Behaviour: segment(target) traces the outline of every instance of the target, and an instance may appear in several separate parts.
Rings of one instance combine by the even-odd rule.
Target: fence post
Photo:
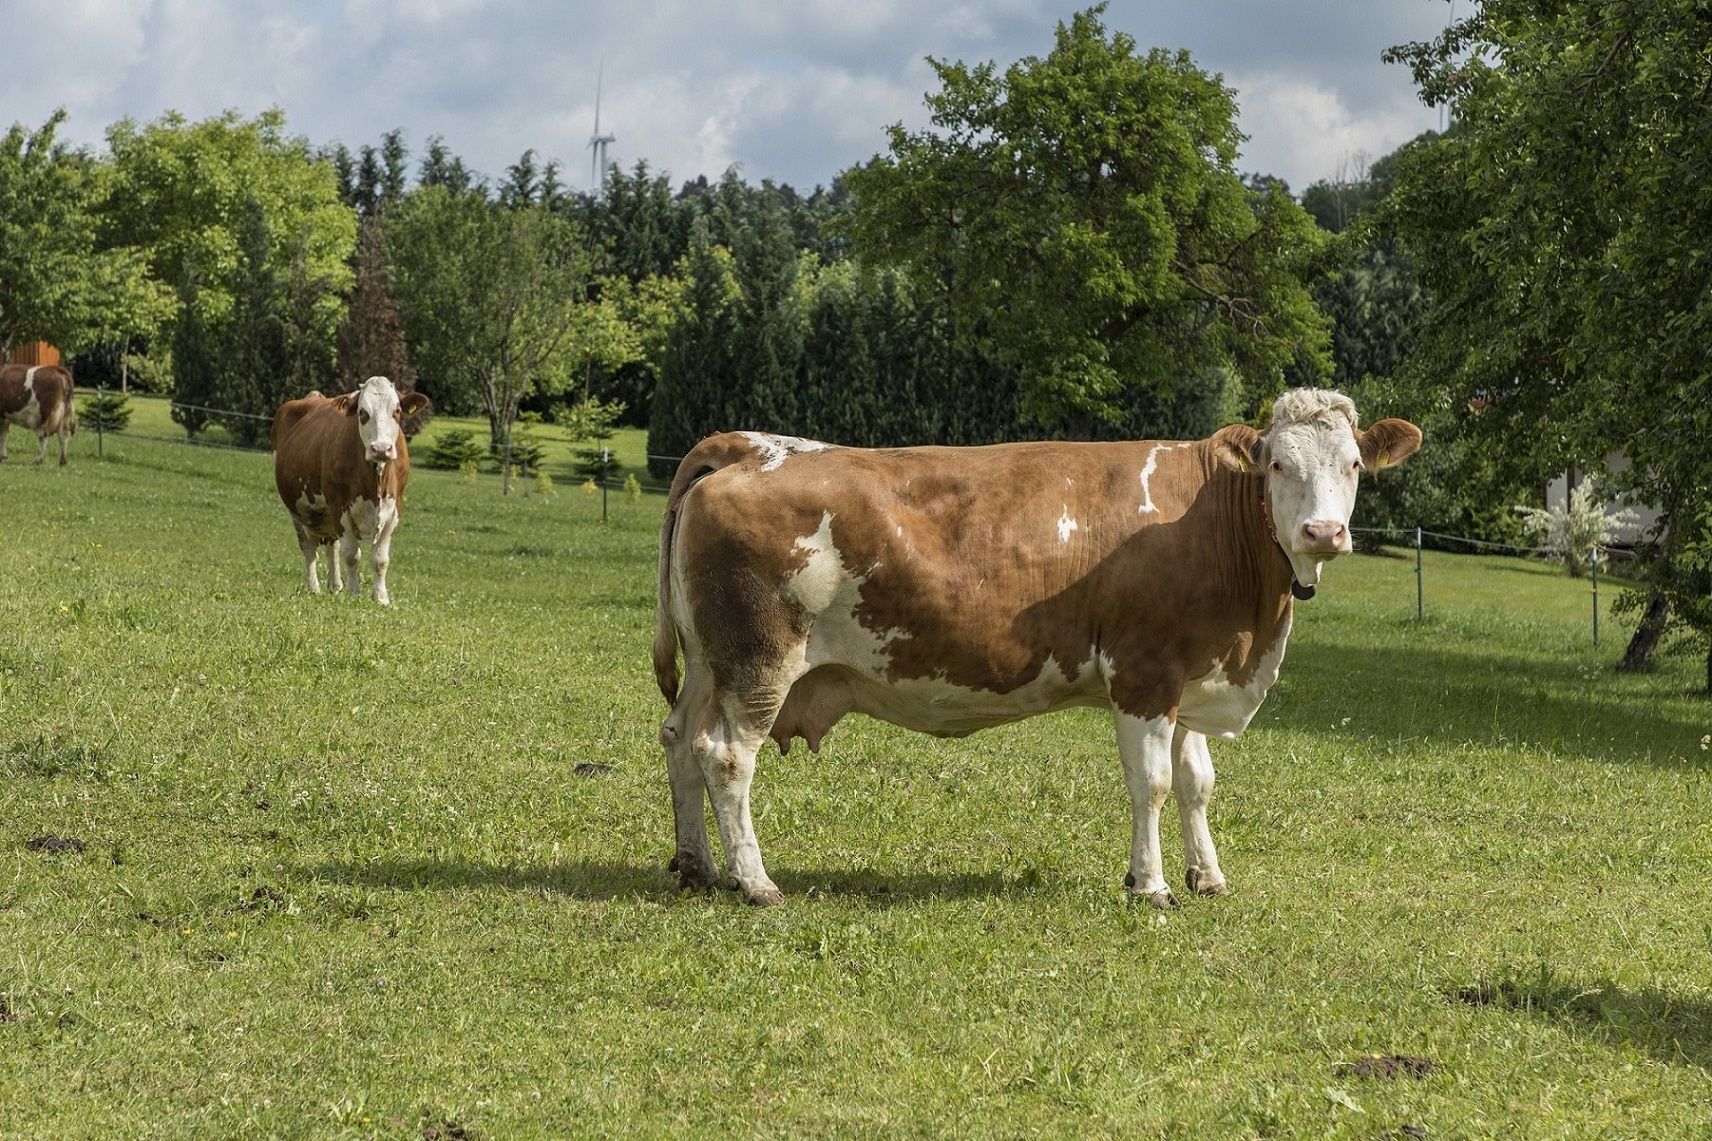
[[[96,424],[98,444],[98,459],[104,459],[104,433],[105,403],[104,380],[98,382],[97,389]]]
[[[1422,549],[1422,529],[1418,524],[1415,530],[1416,571],[1417,581],[1417,621],[1424,620],[1424,595]]]
[[[1598,593],[1599,545],[1593,544],[1591,551],[1592,603],[1592,633],[1593,644],[1596,649],[1599,644],[1599,616]]]
[[[602,451],[600,472],[601,476],[602,517],[602,523],[608,522],[608,471],[610,459],[610,453],[608,448],[603,446]]]

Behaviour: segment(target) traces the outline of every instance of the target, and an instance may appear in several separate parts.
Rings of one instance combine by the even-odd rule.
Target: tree
[[[15,123],[0,141],[0,352],[18,344],[42,338],[59,342],[78,327],[83,316],[86,260],[93,245],[93,224],[89,212],[90,163],[87,157],[71,151],[55,138],[66,113],[61,108],[34,132]]]
[[[656,477],[669,478],[680,459],[706,434],[719,428],[736,427],[724,417],[723,380],[735,374],[733,350],[743,297],[730,251],[712,242],[705,223],[700,224],[679,272],[683,283],[676,314],[667,331],[658,384],[654,391],[647,443],[650,470]]]
[[[400,312],[392,296],[382,222],[373,219],[363,225],[356,253],[354,284],[345,319],[336,337],[338,385],[342,391],[352,391],[371,375],[386,375],[401,393],[414,390],[416,374],[409,360]]]
[[[99,208],[102,248],[132,246],[144,252],[154,279],[179,287],[190,275],[196,279],[195,300],[204,323],[217,331],[232,307],[235,282],[242,269],[238,230],[249,198],[258,202],[266,219],[270,261],[288,265],[301,245],[308,277],[326,285],[316,308],[316,323],[329,343],[343,316],[341,296],[349,289],[356,216],[341,200],[334,163],[313,155],[304,139],[287,135],[283,113],[273,109],[247,121],[232,112],[191,125],[174,112],[142,128],[127,118],[107,130],[113,165]]]
[[[1703,640],[1712,692],[1712,615],[1704,604],[1709,575],[1700,540],[1712,525],[1712,405],[1703,397],[1712,378],[1705,349],[1712,332],[1712,178],[1712,102],[1707,99],[1705,15],[1693,0],[1617,0],[1597,6],[1547,4],[1540,0],[1490,0],[1434,40],[1393,49],[1387,57],[1409,63],[1428,103],[1451,104],[1459,130],[1400,157],[1394,185],[1380,215],[1386,232],[1415,263],[1432,302],[1409,370],[1423,390],[1448,404],[1481,403],[1481,431],[1493,455],[1535,478],[1621,450],[1633,467],[1614,481],[1660,509],[1656,557],[1646,561],[1649,584]]]
[[[890,130],[890,153],[844,176],[857,207],[852,219],[859,256],[909,267],[922,287],[942,289],[952,305],[957,338],[967,337],[992,314],[1004,313],[987,327],[1001,358],[1019,370],[1026,413],[1086,433],[1099,421],[1113,422],[1143,393],[1165,408],[1231,404],[1223,389],[1233,377],[1242,388],[1235,403],[1250,407],[1282,385],[1284,367],[1295,363],[1317,378],[1329,371],[1326,324],[1301,283],[1324,241],[1310,219],[1279,187],[1251,193],[1233,168],[1239,143],[1233,94],[1183,53],[1136,53],[1133,38],[1105,31],[1102,4],[1059,26],[1053,51],[1007,68],[931,61],[942,87],[927,98],[935,131]]]
[[[410,194],[388,221],[387,238],[404,325],[427,388],[453,408],[463,401],[477,402],[488,417],[492,442],[505,452],[522,399],[534,392],[562,391],[572,381],[574,357],[572,335],[591,282],[587,250],[575,225],[540,206],[496,207],[474,192],[456,193],[435,185]]]

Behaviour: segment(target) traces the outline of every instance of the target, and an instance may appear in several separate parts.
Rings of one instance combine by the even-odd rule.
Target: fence
[[[1353,533],[1377,534],[1402,537],[1407,541],[1412,535],[1417,583],[1417,620],[1424,620],[1424,539],[1429,537],[1445,542],[1460,543],[1478,550],[1486,550],[1525,556],[1554,557],[1560,553],[1555,547],[1527,547],[1436,532],[1418,526],[1412,529],[1388,528],[1350,528]],[[1593,543],[1589,548],[1589,561],[1591,584],[1591,620],[1592,642],[1596,648],[1600,641],[1599,588],[1600,563],[1602,557],[1608,562],[1621,558],[1633,558],[1632,552]]]
[[[1477,551],[1489,551],[1520,556],[1551,557],[1558,553],[1554,548],[1538,546],[1529,547],[1438,532],[1418,526],[1412,529],[1353,527],[1351,533],[1385,536],[1402,539],[1404,544],[1413,548],[1415,561],[1417,620],[1425,620],[1425,587],[1424,540],[1430,538],[1446,543],[1460,544]],[[1600,642],[1599,584],[1602,558],[1607,564],[1614,560],[1633,557],[1631,552],[1594,543],[1589,550],[1592,642],[1596,648]],[[601,494],[601,520],[606,523],[610,519],[608,495],[612,489],[626,490],[626,483],[612,478],[613,456],[609,449],[602,447],[599,474],[590,478]],[[264,452],[267,448],[215,441],[197,440],[185,434],[171,437],[141,437],[200,446]],[[241,418],[269,422],[269,417],[173,401],[168,406],[207,413],[221,418]],[[670,486],[637,479],[636,486],[642,492],[665,494]],[[644,462],[680,463],[683,457],[644,454]],[[104,434],[101,423],[97,420],[98,455],[104,456]],[[97,393],[102,395],[106,390],[98,386]]]

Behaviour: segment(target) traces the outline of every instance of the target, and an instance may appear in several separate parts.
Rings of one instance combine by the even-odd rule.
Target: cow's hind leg
[[[65,466],[68,461],[68,443],[71,432],[68,421],[62,425],[58,432],[59,448],[59,457],[58,462],[60,466]]]
[[[730,878],[747,903],[761,907],[784,902],[784,896],[766,873],[754,832],[750,804],[750,791],[756,764],[756,756],[782,700],[782,695],[757,695],[753,698],[717,690],[694,742],[694,750],[713,807]]]
[[[1207,807],[1214,784],[1214,768],[1205,736],[1178,725],[1172,742],[1173,786],[1178,806],[1185,857],[1185,883],[1189,889],[1203,895],[1221,895],[1227,893],[1226,882],[1219,866],[1207,819]]]
[[[694,746],[694,733],[704,717],[710,689],[706,668],[692,658],[687,660],[683,685],[659,733],[665,753],[673,803],[676,849],[669,868],[678,873],[680,888],[703,889],[718,884],[718,873],[710,845],[706,820],[706,783]]]
[[[47,449],[47,441],[49,433],[44,429],[38,429],[37,433],[38,437],[38,454],[33,463],[40,465],[44,463]]]
[[[1160,810],[1171,790],[1173,721],[1165,716],[1142,718],[1120,712],[1116,712],[1118,746],[1131,803],[1133,820],[1132,849],[1125,885],[1129,891],[1161,909],[1175,906],[1176,901],[1163,877],[1159,825]]]

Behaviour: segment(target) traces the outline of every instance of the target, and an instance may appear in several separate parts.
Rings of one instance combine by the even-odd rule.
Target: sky
[[[101,152],[105,127],[125,116],[146,123],[172,109],[195,121],[234,109],[247,118],[278,105],[290,131],[319,146],[340,141],[354,151],[401,127],[414,171],[429,137],[437,134],[469,167],[496,182],[526,149],[561,164],[565,184],[588,188],[598,88],[601,131],[615,136],[607,157],[628,169],[641,159],[677,183],[737,166],[748,182],[770,179],[807,191],[886,148],[887,125],[929,126],[923,96],[938,85],[926,58],[1007,64],[1051,51],[1055,26],[1088,4],[1024,0],[339,0],[0,0],[0,38],[12,63],[0,71],[0,125],[39,126],[59,106],[69,114],[60,138]],[[1238,168],[1283,177],[1295,191],[1373,159],[1439,122],[1439,111],[1421,106],[1406,68],[1379,61],[1385,47],[1436,35],[1454,11],[1449,0],[1114,0],[1104,21],[1145,48],[1184,49],[1237,92],[1240,128],[1248,137]]]

